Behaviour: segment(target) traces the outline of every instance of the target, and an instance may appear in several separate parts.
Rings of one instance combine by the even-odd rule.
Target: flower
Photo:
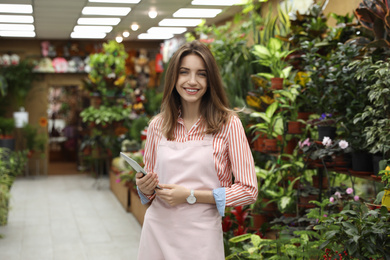
[[[321,115],[319,119],[322,121],[327,119],[333,116],[331,115],[333,114],[328,113],[325,113],[321,114]]]
[[[330,199],[329,199],[332,204],[335,200],[334,197],[330,197]]]
[[[310,140],[310,138],[308,138],[303,141],[304,142],[299,141],[299,147],[302,148],[305,146],[310,146],[311,145]]]
[[[332,141],[329,137],[325,136],[323,139],[322,143],[325,147],[329,147],[332,143]]]
[[[347,141],[343,140],[340,140],[339,142],[339,146],[341,149],[345,149],[348,148],[349,145]]]
[[[354,197],[354,201],[359,201],[359,199],[360,199],[358,195],[355,195]]]
[[[340,193],[341,192],[335,192],[335,194],[334,195],[338,197],[340,199],[342,197]]]
[[[42,127],[46,127],[48,125],[48,121],[46,117],[40,117],[39,121],[39,125]]]
[[[351,188],[347,188],[346,191],[347,194],[352,194],[353,193],[353,189]]]

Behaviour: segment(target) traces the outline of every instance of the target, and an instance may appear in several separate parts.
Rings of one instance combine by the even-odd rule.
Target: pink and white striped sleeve
[[[258,193],[257,179],[255,169],[254,161],[244,129],[240,120],[238,117],[233,117],[229,126],[228,143],[228,155],[231,163],[231,167],[234,177],[234,184],[229,187],[226,187],[226,206],[231,206],[248,205],[253,203],[256,201]]]

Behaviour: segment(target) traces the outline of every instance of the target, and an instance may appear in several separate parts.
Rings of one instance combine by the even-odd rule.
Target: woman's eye
[[[207,77],[207,73],[199,73],[199,76],[203,77]]]
[[[187,74],[188,72],[184,70],[180,71],[179,70],[179,74]]]

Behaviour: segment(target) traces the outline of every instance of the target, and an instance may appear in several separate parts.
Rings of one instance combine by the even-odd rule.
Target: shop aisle
[[[0,226],[0,234],[4,236],[0,241],[0,259],[9,260],[84,260],[129,260],[136,259],[138,249],[141,227],[131,213],[125,212],[109,188],[109,180],[105,178],[96,183],[94,178],[83,174],[75,175],[40,177],[18,178],[14,183],[11,190],[11,208],[7,226]]]

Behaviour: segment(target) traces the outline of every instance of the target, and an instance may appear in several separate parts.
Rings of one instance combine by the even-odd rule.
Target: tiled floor
[[[17,179],[11,189],[11,208],[7,225],[0,227],[0,233],[3,237],[0,241],[0,260],[81,260],[85,259],[92,260],[131,260],[136,259],[138,249],[141,227],[131,213],[125,212],[109,188],[109,180],[105,177],[96,184],[94,179],[88,175],[66,175],[62,176],[36,177],[25,177]]]

